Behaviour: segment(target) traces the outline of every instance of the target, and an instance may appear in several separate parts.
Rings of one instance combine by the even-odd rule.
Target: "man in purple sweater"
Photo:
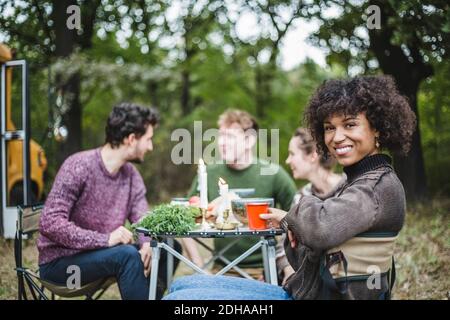
[[[121,103],[113,108],[106,125],[106,143],[102,147],[77,153],[66,159],[59,171],[46,201],[40,221],[40,237],[38,241],[40,274],[42,278],[65,286],[74,266],[80,267],[81,285],[103,278],[113,276],[117,278],[122,299],[147,299],[149,288],[148,277],[150,270],[151,249],[149,243],[140,238],[139,245],[132,245],[134,235],[123,226],[127,219],[132,223],[139,220],[147,211],[146,189],[142,178],[137,169],[129,162],[142,163],[145,154],[153,149],[152,141],[153,131],[158,123],[158,115],[156,110],[142,107],[131,103]],[[161,297],[166,285],[165,264],[167,254],[161,254],[158,290],[158,296]],[[176,242],[176,250],[181,251],[181,246]]]

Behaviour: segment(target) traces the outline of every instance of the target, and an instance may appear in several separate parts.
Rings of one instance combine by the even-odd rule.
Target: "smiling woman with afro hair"
[[[363,76],[342,80],[329,80],[319,87],[310,101],[305,114],[305,119],[320,151],[325,154],[329,154],[324,138],[324,121],[332,115],[355,115],[359,113],[364,113],[371,127],[379,132],[378,140],[380,147],[394,153],[407,154],[409,150],[413,133],[416,125],[416,118],[406,98],[399,93],[392,76]]]
[[[392,287],[395,280],[395,267],[393,256],[396,239],[404,224],[406,204],[404,189],[392,166],[390,156],[381,153],[382,148],[394,152],[406,153],[409,149],[416,119],[406,99],[398,93],[393,78],[386,76],[363,76],[345,80],[329,80],[318,88],[306,109],[305,118],[319,151],[334,158],[343,166],[346,177],[334,190],[323,196],[306,195],[288,212],[270,207],[267,214],[260,214],[260,218],[271,220],[271,227],[283,229],[287,235],[284,247],[287,258],[294,271],[282,287],[241,278],[217,276],[197,276],[185,277],[174,282],[166,299],[233,299],[237,300],[256,299],[323,299],[346,300],[350,299],[365,300],[390,299]]]

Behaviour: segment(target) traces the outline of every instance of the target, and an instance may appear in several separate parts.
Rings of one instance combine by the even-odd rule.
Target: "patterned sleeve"
[[[87,250],[108,247],[109,234],[105,234],[92,230],[83,229],[69,220],[70,213],[78,198],[83,188],[84,180],[88,169],[81,159],[74,157],[67,159],[61,167],[56,177],[51,191],[46,201],[40,220],[40,233],[49,239],[67,248],[82,250]]]

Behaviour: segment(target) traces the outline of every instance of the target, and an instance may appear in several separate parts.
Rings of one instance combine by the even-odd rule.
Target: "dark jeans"
[[[144,267],[137,246],[131,245],[119,245],[114,247],[83,252],[72,256],[64,257],[57,259],[46,264],[40,265],[40,276],[44,279],[65,286],[68,278],[74,273],[67,270],[69,266],[74,265],[80,267],[81,285],[83,285],[107,277],[116,277],[122,299],[127,300],[143,300],[148,299],[149,289],[149,279],[144,276]],[[158,275],[157,299],[161,299],[167,287],[167,251],[161,250]],[[180,244],[174,240],[174,249],[181,253],[182,249]],[[179,259],[174,259],[174,272],[179,262]]]

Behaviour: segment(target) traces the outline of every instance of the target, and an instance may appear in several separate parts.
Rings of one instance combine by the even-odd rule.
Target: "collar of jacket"
[[[348,181],[351,181],[362,175],[367,172],[377,169],[381,167],[391,167],[392,160],[390,156],[383,154],[377,154],[369,156],[364,158],[358,162],[349,166],[343,168],[343,170],[347,176]]]

